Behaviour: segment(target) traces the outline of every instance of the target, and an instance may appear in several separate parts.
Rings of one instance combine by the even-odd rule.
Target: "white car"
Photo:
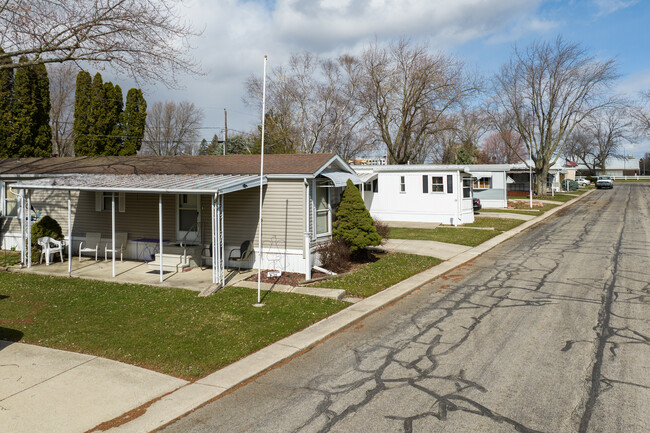
[[[577,181],[580,187],[584,187],[589,185],[592,183],[587,179],[583,178],[579,178],[575,181]]]
[[[613,179],[609,176],[599,176],[596,182],[596,187],[597,189],[606,188],[612,189],[613,187]]]

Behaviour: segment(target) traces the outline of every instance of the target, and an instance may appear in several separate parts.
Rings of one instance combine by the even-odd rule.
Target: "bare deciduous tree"
[[[569,137],[581,122],[596,111],[612,104],[612,100],[601,96],[616,78],[614,60],[600,61],[589,55],[586,50],[577,44],[570,43],[559,37],[554,42],[534,42],[523,51],[516,48],[508,64],[504,65],[493,81],[494,98],[491,112],[494,126],[501,132],[508,131],[516,132],[530,152],[536,175],[536,186],[538,193],[545,194],[547,190],[547,177],[549,169],[561,155]]]
[[[524,162],[526,158],[527,152],[522,142],[516,134],[510,131],[504,132],[495,132],[489,135],[481,144],[479,154],[479,162],[486,164],[507,164]]]
[[[174,85],[176,72],[196,72],[196,65],[187,55],[189,49],[188,38],[197,34],[190,26],[180,21],[177,9],[178,0],[0,0],[0,45],[6,53],[0,55],[0,60],[14,59],[6,63],[0,62],[0,69],[23,67],[39,64],[75,61],[87,61],[93,63],[108,63],[117,70],[133,77],[160,81]],[[23,63],[16,63],[22,54],[30,60]]]
[[[466,74],[462,62],[452,57],[441,54],[431,54],[427,44],[416,45],[407,40],[403,39],[386,47],[374,43],[362,53],[361,61],[364,78],[360,100],[374,125],[376,141],[386,146],[391,163],[400,164],[423,160],[430,153],[433,140],[433,136],[451,127],[445,117],[454,110],[460,108],[464,101],[479,90],[476,80]]]
[[[48,72],[50,91],[50,100],[51,104],[50,115],[50,121],[52,129],[52,143],[53,153],[62,156],[73,156],[73,122],[75,91],[75,78],[79,68],[70,62],[65,64],[53,65],[48,66]]]
[[[357,128],[361,120],[360,109],[355,100],[357,93],[359,74],[359,63],[351,56],[342,56],[336,60],[322,59],[309,52],[291,55],[287,66],[275,67],[267,81],[267,107],[273,111],[275,117],[282,120],[282,135],[295,152],[305,153],[324,152],[337,152],[343,157],[350,157],[358,153],[360,145],[364,141],[358,139]],[[251,77],[246,81],[247,96],[245,100],[248,104],[255,106],[260,104],[262,83],[259,77]]]
[[[641,103],[636,107],[632,108],[632,115],[634,119],[635,123],[635,128],[637,131],[638,135],[650,135],[650,90],[641,93]]]
[[[587,118],[575,131],[574,136],[569,142],[571,154],[575,156],[593,172],[598,169],[605,174],[607,159],[621,154],[623,141],[630,141],[632,124],[628,107],[614,106],[595,113]]]
[[[194,154],[198,144],[200,133],[199,129],[203,118],[203,112],[192,103],[188,101],[182,101],[178,103],[166,101],[168,102],[157,102],[153,104],[147,114],[145,133],[142,149],[143,154],[164,155]]]

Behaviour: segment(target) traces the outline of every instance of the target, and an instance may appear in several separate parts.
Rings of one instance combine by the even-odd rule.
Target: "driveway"
[[[596,191],[582,201],[425,286],[281,366],[169,425],[164,432],[430,432],[637,432],[650,430],[650,316],[650,185],[620,185],[613,191]]]
[[[13,343],[0,340],[0,432],[15,433],[54,432],[84,432],[107,420],[117,417],[130,410],[188,383],[179,379],[134,366],[98,357],[19,343]]]

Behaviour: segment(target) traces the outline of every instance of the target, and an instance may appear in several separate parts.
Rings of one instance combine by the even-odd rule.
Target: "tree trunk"
[[[535,170],[536,179],[535,182],[536,188],[535,188],[538,195],[546,195],[548,191],[547,186],[548,168],[546,167],[539,170],[541,171]]]

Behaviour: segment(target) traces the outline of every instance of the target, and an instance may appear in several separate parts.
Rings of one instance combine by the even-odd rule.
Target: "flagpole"
[[[264,305],[261,301],[261,271],[263,255],[262,248],[262,215],[263,193],[263,179],[264,157],[264,147],[265,125],[265,102],[266,80],[266,73],[267,55],[264,55],[263,80],[262,109],[261,147],[260,170],[260,185],[259,208],[259,222],[258,220],[259,234],[258,243],[259,257],[257,285],[257,303],[253,306],[260,307]]]

